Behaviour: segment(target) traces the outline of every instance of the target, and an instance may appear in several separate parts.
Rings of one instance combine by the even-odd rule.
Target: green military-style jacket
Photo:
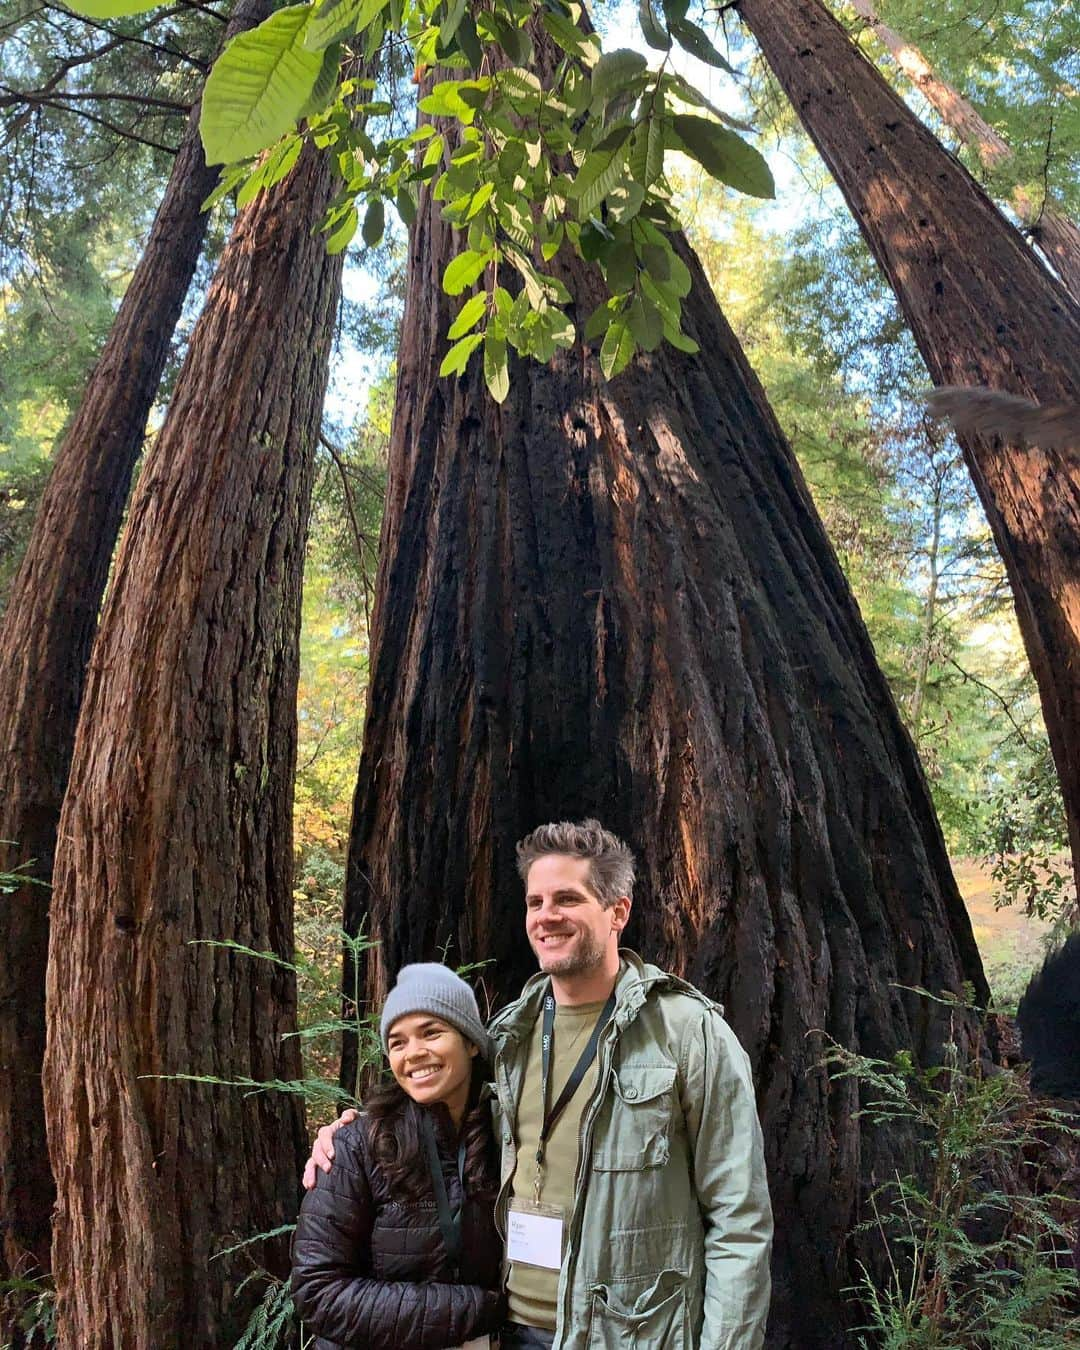
[[[769,1301],[772,1219],[749,1061],[717,1005],[689,985],[624,950],[614,1014],[600,1041],[597,1089],[583,1109],[574,1207],[567,1220],[554,1350],[753,1350],[762,1345]],[[503,1152],[497,1219],[505,1238],[509,1188],[516,1164],[514,1125],[532,1030],[540,1011],[548,977],[539,974],[527,983],[521,997],[493,1020],[496,1125]]]

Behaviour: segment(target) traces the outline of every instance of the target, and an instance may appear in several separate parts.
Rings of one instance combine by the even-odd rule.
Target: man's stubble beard
[[[581,935],[579,948],[576,952],[555,960],[552,964],[545,964],[539,952],[537,957],[543,973],[562,977],[582,975],[592,972],[603,964],[605,957],[605,947],[590,930]]]

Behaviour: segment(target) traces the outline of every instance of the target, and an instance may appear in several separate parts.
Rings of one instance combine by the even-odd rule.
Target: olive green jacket
[[[575,1205],[567,1221],[554,1350],[735,1350],[755,1350],[762,1345],[769,1302],[772,1219],[749,1061],[717,1005],[689,985],[624,951],[614,1014],[600,1041],[597,1087],[582,1113]],[[540,974],[527,983],[521,997],[494,1019],[496,1124],[502,1146],[502,1182],[496,1217],[505,1237],[509,1186],[517,1162],[513,1129],[530,1039],[548,981]]]

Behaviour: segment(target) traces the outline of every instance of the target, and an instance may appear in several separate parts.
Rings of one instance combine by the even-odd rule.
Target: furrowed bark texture
[[[989,386],[1049,404],[1075,404],[1080,390],[1080,308],[1026,247],[1023,240],[965,170],[923,126],[817,0],[740,0],[738,8],[832,173],[899,302],[935,384]],[[1080,463],[1070,453],[1015,447],[962,434],[959,441],[1011,581],[1020,628],[1037,683],[1068,816],[1074,870],[1080,866]]]
[[[300,1056],[295,1038],[295,988],[291,970],[197,942],[230,941],[292,959],[292,802],[300,597],[309,503],[341,268],[315,233],[332,191],[325,158],[305,152],[289,180],[241,213],[221,260],[163,428],[140,476],[91,662],[60,831],[50,947],[45,1095],[50,1151],[58,1192],[53,1248],[61,1344],[87,1350],[165,1350],[233,1344],[242,1311],[235,1259],[210,1260],[233,1239],[272,1229],[294,1215],[299,1165],[306,1148],[299,1098],[158,1079],[155,1075],[197,1074],[260,1080],[299,1078]]]
[[[771,1346],[845,1346],[843,1286],[853,1281],[842,1237],[853,1222],[861,1183],[890,1174],[902,1151],[891,1140],[862,1133],[850,1084],[830,1082],[818,1066],[821,1029],[845,1045],[885,1056],[903,1044],[932,1059],[946,1034],[941,1008],[894,986],[959,991],[965,979],[987,992],[976,950],[920,770],[850,593],[791,453],[693,254],[681,244],[695,283],[684,318],[702,353],[689,358],[666,346],[606,384],[593,351],[576,348],[545,366],[515,363],[506,404],[491,402],[475,361],[460,383],[437,376],[449,314],[439,282],[453,243],[426,195],[412,237],[373,640],[371,685],[349,860],[345,922],[382,940],[362,978],[367,997],[378,999],[401,963],[449,952],[449,961],[495,958],[483,976],[495,1005],[514,995],[535,967],[523,932],[523,890],[515,871],[514,841],[541,821],[595,814],[630,840],[641,863],[630,943],[721,999],[754,1064],[778,1221]],[[573,293],[580,322],[601,297],[593,273],[561,255],[551,265]],[[352,1082],[356,1047],[348,1047],[343,1081]]]
[[[946,82],[937,77],[924,54],[879,18],[870,0],[850,0],[855,12],[866,21],[899,68],[961,140],[975,152],[989,174],[1000,170],[1014,158],[1012,149],[1000,134],[986,122],[973,105]],[[1080,229],[1048,196],[1038,205],[1024,188],[1017,185],[1010,194],[1011,203],[1031,240],[1054,268],[1074,300],[1080,302]]]
[[[219,173],[205,165],[195,104],[145,248],[74,419],[61,443],[0,630],[0,871],[34,860],[28,874],[47,883],[51,877],[57,825],[69,769],[85,673],[119,526],[174,330],[202,248],[208,217],[200,210]],[[44,1141],[40,1072],[45,1042],[45,969],[48,940],[48,890],[29,883],[0,904],[0,1275],[48,1269],[49,1219],[55,1193]],[[226,37],[255,25],[269,12],[269,0],[239,0]]]

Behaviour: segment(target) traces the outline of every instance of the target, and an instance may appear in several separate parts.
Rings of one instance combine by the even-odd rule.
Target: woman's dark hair
[[[419,1107],[392,1077],[376,1085],[363,1099],[371,1156],[381,1167],[392,1191],[406,1200],[429,1198],[432,1192],[420,1129],[423,1108]],[[478,1056],[474,1061],[468,1101],[461,1128],[465,1149],[464,1181],[467,1191],[474,1193],[497,1184],[494,1162],[490,1106],[479,1100],[485,1074]]]

